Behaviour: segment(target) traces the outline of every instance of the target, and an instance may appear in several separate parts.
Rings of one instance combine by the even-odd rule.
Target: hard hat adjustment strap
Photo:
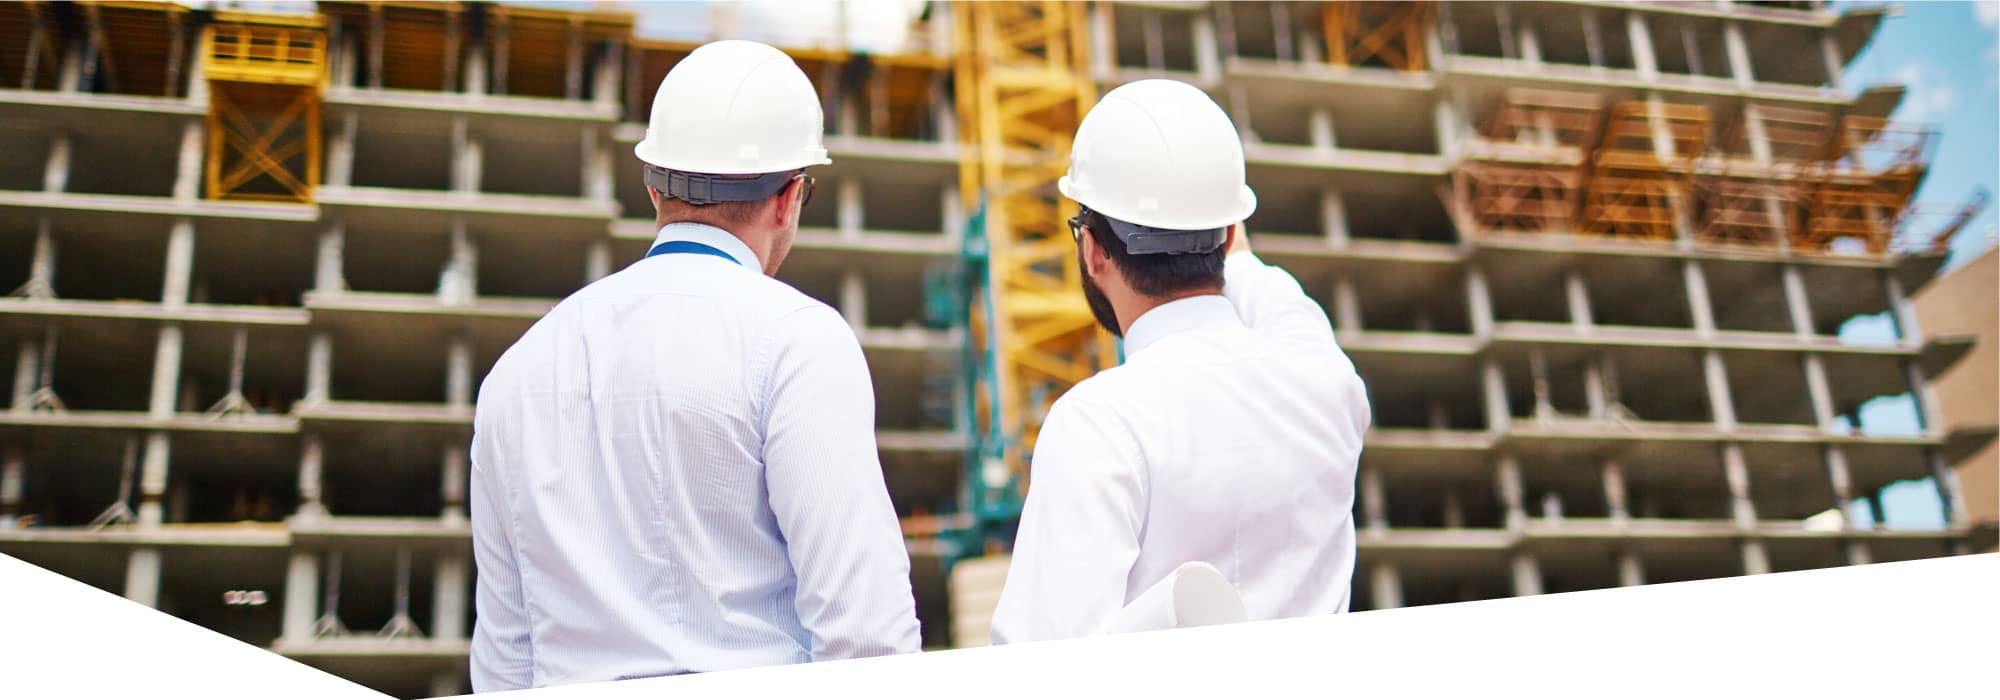
[[[647,164],[643,178],[645,183],[668,197],[682,200],[694,205],[703,205],[724,202],[757,201],[777,194],[797,175],[798,171],[776,172],[741,178],[671,170]]]
[[[1134,255],[1163,254],[1172,255],[1209,253],[1221,247],[1227,238],[1229,227],[1189,230],[1159,228],[1131,222],[1104,215],[1115,236],[1126,245],[1126,253]],[[1079,204],[1079,219],[1089,210],[1087,206]]]

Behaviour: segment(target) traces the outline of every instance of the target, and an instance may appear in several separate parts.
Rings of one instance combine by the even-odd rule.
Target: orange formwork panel
[[[1688,204],[1689,181],[1695,160],[1707,150],[1710,123],[1707,110],[1701,106],[1630,100],[1613,105],[1592,160],[1592,174],[1585,188],[1583,218],[1585,231],[1613,236],[1658,239],[1674,239]]]
[[[1343,0],[1326,4],[1322,12],[1323,27],[1328,59],[1331,64],[1349,66],[1373,66],[1408,71],[1422,71],[1427,69],[1426,31],[1435,12],[1431,2],[1395,2]]]
[[[1705,243],[1720,245],[1768,246],[1777,244],[1798,228],[1802,219],[1801,190],[1794,183],[1766,177],[1720,175],[1697,180],[1695,189],[1701,210],[1695,238]]]
[[[1885,255],[1917,189],[1927,172],[1933,132],[1925,127],[1901,124],[1874,117],[1849,116],[1842,121],[1833,156],[1815,175],[1808,191],[1806,223],[1793,237],[1793,247],[1801,251],[1845,252],[1839,248],[1845,240],[1871,255]]]
[[[1505,92],[1480,129],[1481,138],[1471,141],[1452,178],[1459,200],[1456,206],[1471,234],[1493,231],[1572,231],[1579,208],[1585,151],[1597,141],[1603,101],[1592,94],[1513,87]]]

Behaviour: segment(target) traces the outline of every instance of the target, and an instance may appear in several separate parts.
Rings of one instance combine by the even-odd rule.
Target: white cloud
[[[1989,29],[2000,28],[2000,0],[1977,0],[1973,5],[1974,13],[1979,24]]]
[[[1919,122],[1934,118],[1941,118],[1957,105],[1957,92],[1933,66],[1920,60],[1913,59],[1900,65],[1892,74],[1893,82],[1905,86],[1906,94],[1895,116],[1901,120]]]

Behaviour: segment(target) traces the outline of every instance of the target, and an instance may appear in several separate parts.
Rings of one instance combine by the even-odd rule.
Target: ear
[[[777,195],[771,222],[780,230],[786,229],[793,225],[802,212],[802,208],[799,204],[799,199],[803,197],[805,184],[804,178],[795,178]]]
[[[656,212],[659,212],[662,206],[663,195],[648,184],[645,188],[648,194],[650,201]]]
[[[1100,278],[1106,274],[1107,269],[1111,264],[1109,253],[1096,242],[1092,231],[1086,228],[1081,236],[1079,253],[1084,265],[1092,277]]]

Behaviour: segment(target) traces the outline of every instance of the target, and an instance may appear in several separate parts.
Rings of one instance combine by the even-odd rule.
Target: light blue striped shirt
[[[764,274],[751,249],[726,231],[693,223],[663,227],[657,242],[694,241],[730,255],[670,254],[646,258],[573,294],[538,322],[500,358],[480,388],[472,452],[471,509],[478,578],[470,672],[477,692],[910,652],[920,647],[907,557],[876,453],[872,386],[859,343],[842,317],[831,308]]]

